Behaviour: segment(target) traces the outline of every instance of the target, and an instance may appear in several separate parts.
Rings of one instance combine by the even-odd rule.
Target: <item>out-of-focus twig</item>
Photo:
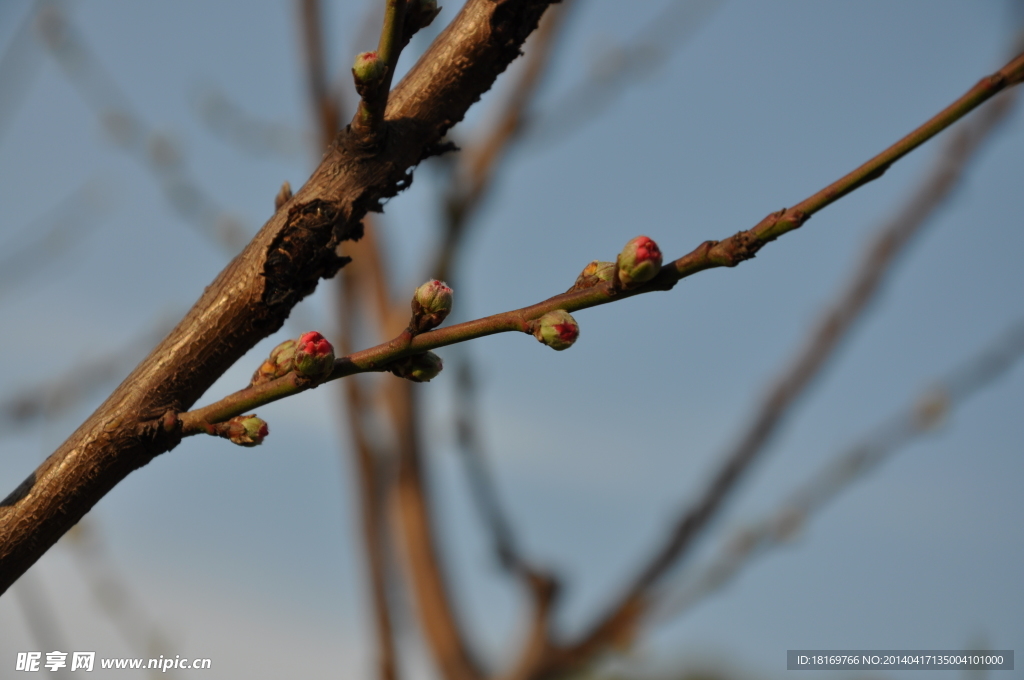
[[[310,146],[309,140],[298,131],[282,123],[260,119],[243,109],[218,88],[208,84],[195,95],[194,104],[200,118],[211,132],[238,149],[254,156],[288,158],[305,152]]]
[[[39,35],[70,81],[98,116],[104,128],[120,148],[137,160],[158,180],[168,202],[181,217],[234,255],[246,242],[244,230],[234,217],[229,216],[190,174],[175,144],[167,135],[152,131],[138,114],[63,10],[54,3],[42,3],[37,16]]]
[[[0,248],[0,296],[32,275],[44,270],[59,255],[66,252],[96,227],[106,204],[105,193],[97,181],[89,181],[25,227],[14,237],[5,241]]]
[[[330,142],[338,128],[339,122],[339,103],[331,96],[327,73],[320,4],[319,0],[300,0],[300,23],[301,27],[308,87],[321,143],[324,147]]]
[[[33,572],[20,579],[14,591],[33,641],[39,648],[49,650],[57,650],[68,649],[63,634],[57,621],[57,616],[49,600],[48,594],[36,578],[37,574]]]
[[[466,225],[491,185],[498,166],[523,128],[527,112],[549,63],[555,41],[565,17],[571,8],[572,0],[564,0],[561,4],[553,7],[545,14],[537,31],[524,46],[525,61],[488,130],[475,142],[464,146],[453,173],[446,199],[445,221],[436,258],[427,274],[443,280],[451,280],[453,264],[464,241]]]
[[[18,107],[28,92],[41,62],[38,46],[32,35],[32,25],[38,9],[46,0],[37,0],[28,11],[24,19],[15,31],[0,59],[0,145],[2,143],[9,126],[17,111]]]
[[[391,601],[393,579],[388,543],[389,535],[386,517],[386,501],[390,484],[390,470],[385,468],[387,456],[368,434],[370,415],[367,395],[362,382],[354,380],[345,384],[343,409],[351,440],[354,463],[358,478],[359,511],[366,562],[367,577],[370,583],[370,605],[377,646],[377,673],[379,680],[396,680],[399,676],[394,627],[392,622]],[[360,298],[368,287],[375,292],[369,293],[377,304],[378,319],[386,318],[390,301],[375,238],[376,222],[368,216],[364,218],[364,237],[360,252],[337,278],[336,297],[340,347],[343,352],[351,351],[356,328],[359,323]],[[314,113],[319,146],[325,149],[337,132],[342,98],[332,96],[328,84],[321,6],[318,0],[300,0],[298,8],[311,109]],[[353,256],[351,247],[346,249],[346,255]]]
[[[667,584],[651,617],[661,621],[676,616],[700,600],[721,588],[754,559],[792,538],[811,517],[848,487],[861,480],[887,459],[943,421],[952,410],[1005,374],[1024,354],[1024,321],[1019,321],[981,352],[921,394],[918,400],[890,418],[852,447],[826,464],[821,470],[799,487],[768,517],[738,531],[728,540],[724,541],[715,558]]]
[[[153,658],[170,655],[171,648],[166,635],[157,623],[148,616],[138,599],[125,584],[124,578],[119,575],[109,551],[103,541],[94,521],[87,516],[65,535],[65,543],[72,551],[81,568],[81,572],[97,604],[115,626],[122,637],[138,655]],[[154,678],[167,676],[159,669],[154,669],[148,674]]]
[[[174,316],[169,314],[141,334],[133,338],[123,346],[95,359],[83,361],[64,374],[46,383],[23,388],[0,401],[0,435],[12,432],[14,427],[27,425],[38,421],[55,418],[93,392],[124,376],[146,351],[157,343],[168,331],[173,324],[170,320]]]
[[[539,146],[561,141],[599,115],[631,85],[650,80],[673,52],[685,46],[709,20],[724,0],[670,0],[663,10],[653,17],[642,30],[629,41],[618,45],[602,40],[603,52],[598,55],[588,76],[531,120],[524,137],[527,144]]]

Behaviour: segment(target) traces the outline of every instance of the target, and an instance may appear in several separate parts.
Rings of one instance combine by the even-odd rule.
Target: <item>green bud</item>
[[[266,382],[285,376],[294,369],[294,357],[296,341],[290,339],[281,343],[272,350],[269,357],[254,373],[251,382],[251,386]]]
[[[411,328],[417,332],[424,332],[436,327],[442,323],[452,309],[453,295],[452,289],[439,280],[431,280],[420,286],[415,292],[411,303],[413,318],[412,316]]]
[[[437,376],[443,368],[443,364],[441,358],[433,352],[428,351],[397,360],[387,368],[395,375],[416,382],[428,382]]]
[[[265,421],[253,414],[238,416],[216,426],[217,433],[238,445],[249,447],[260,445],[270,432]]]
[[[362,52],[356,58],[352,70],[353,75],[358,89],[375,84],[383,80],[387,72],[388,67],[380,58],[376,51]]]
[[[607,282],[612,281],[616,266],[615,263],[595,260],[587,265],[577,278],[575,283],[568,292],[571,292],[592,287],[602,282]]]

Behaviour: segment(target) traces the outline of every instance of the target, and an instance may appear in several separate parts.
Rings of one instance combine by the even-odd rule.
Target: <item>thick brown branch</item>
[[[368,156],[353,147],[344,131],[305,186],[271,218],[250,243],[213,282],[185,318],[78,430],[10,495],[0,503],[0,592],[4,591],[103,496],[130,473],[179,443],[180,432],[162,426],[164,412],[187,410],[223,372],[257,342],[279,328],[296,302],[313,291],[320,278],[332,276],[344,262],[334,253],[339,243],[360,233],[360,220],[367,210],[380,210],[380,201],[397,193],[411,181],[408,170],[436,151],[444,132],[460,119],[514,57],[549,3],[538,0],[470,0],[388,99],[387,120],[391,133],[378,153]]]

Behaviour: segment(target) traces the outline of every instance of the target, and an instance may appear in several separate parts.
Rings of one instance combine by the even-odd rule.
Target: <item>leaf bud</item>
[[[295,339],[290,339],[281,343],[272,350],[269,356],[252,376],[251,385],[255,385],[266,382],[285,376],[294,369],[294,355],[296,344]]]
[[[587,265],[577,278],[572,288],[568,292],[586,289],[597,285],[603,282],[607,282],[612,280],[616,268],[615,263],[595,260]]]
[[[218,433],[237,445],[249,447],[260,445],[269,433],[268,425],[264,420],[254,414],[237,416],[228,421],[217,426]]]
[[[437,376],[443,368],[443,364],[441,358],[433,352],[427,351],[399,359],[387,367],[396,376],[416,382],[428,382]]]
[[[366,97],[372,87],[383,81],[388,68],[375,50],[358,54],[353,65],[352,71],[356,87],[361,97]]]

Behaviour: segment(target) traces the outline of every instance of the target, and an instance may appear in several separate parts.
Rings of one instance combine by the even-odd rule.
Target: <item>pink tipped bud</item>
[[[254,373],[251,381],[252,385],[263,383],[285,376],[294,369],[294,356],[296,344],[296,340],[287,340],[274,348],[269,357]]]
[[[440,280],[431,280],[420,286],[415,292],[411,303],[413,316],[411,324],[411,328],[417,332],[424,332],[440,325],[451,311],[453,299],[453,290]]]
[[[542,343],[558,351],[566,349],[572,345],[577,339],[579,334],[579,326],[572,316],[564,310],[555,310],[544,315],[533,323],[533,335]]]
[[[660,270],[662,263],[662,254],[656,243],[651,239],[645,236],[638,236],[628,242],[619,255],[617,261],[619,280],[625,288],[636,287],[654,278]]]
[[[238,445],[249,447],[260,445],[269,433],[267,422],[253,414],[238,416],[226,422],[215,426],[217,433]]]
[[[400,359],[393,363],[387,368],[395,375],[416,382],[428,382],[437,376],[443,369],[443,364],[441,358],[433,352],[428,351]]]
[[[382,81],[387,71],[387,66],[379,57],[377,51],[361,52],[356,58],[352,70],[353,75],[356,83],[357,89],[375,84]]]
[[[333,370],[335,358],[333,346],[319,332],[312,331],[303,334],[296,342],[294,353],[294,366],[297,371],[304,376],[318,380],[326,378]]]

